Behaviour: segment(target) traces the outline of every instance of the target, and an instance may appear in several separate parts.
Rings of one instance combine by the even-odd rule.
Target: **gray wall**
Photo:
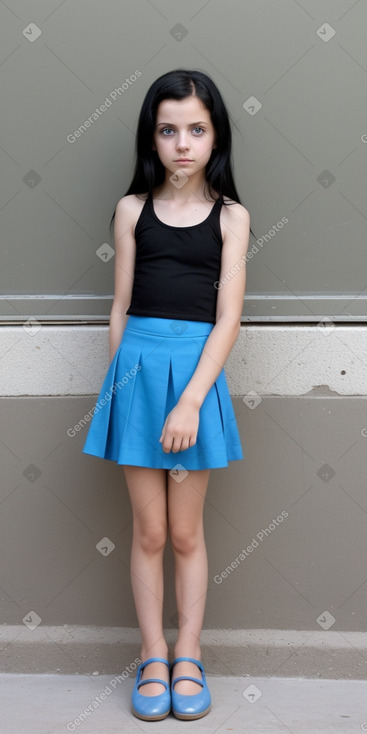
[[[108,360],[107,325],[113,286],[114,254],[106,261],[95,253],[109,239],[108,224],[115,204],[128,185],[132,172],[134,133],[141,102],[151,82],[165,71],[180,66],[208,71],[222,91],[233,122],[235,175],[242,201],[249,210],[258,243],[247,266],[247,286],[241,334],[226,367],[244,449],[245,460],[212,472],[205,513],[210,575],[205,627],[367,631],[365,570],[366,470],[366,287],[366,53],[365,34],[367,11],[364,2],[287,0],[220,3],[120,2],[48,2],[0,4],[0,20],[4,33],[1,53],[2,91],[1,291],[0,366],[1,404],[1,622],[18,626],[34,612],[44,625],[80,624],[137,626],[128,571],[131,536],[131,512],[121,467],[81,454],[85,429],[71,438],[66,434],[93,406]],[[142,73],[73,143],[66,139],[137,69]],[[167,545],[166,627],[176,626],[171,550]],[[105,559],[95,546],[106,536],[116,547]],[[264,531],[265,535],[237,565],[234,559]],[[253,95],[263,106],[254,114],[246,101]],[[32,21],[42,33],[33,42],[27,30]],[[234,567],[220,583],[214,578],[234,562]],[[277,232],[272,229],[284,217],[289,221]],[[326,20],[336,33],[327,41]],[[282,522],[272,523],[283,511],[289,513]]]
[[[326,315],[338,320],[366,318],[365,255],[367,120],[365,31],[367,19],[367,4],[342,1],[255,0],[205,3],[139,2],[60,2],[52,0],[29,3],[19,1],[0,5],[0,19],[3,32],[1,57],[2,105],[1,161],[3,180],[0,204],[2,239],[1,315],[20,320],[29,315],[59,318],[107,317],[111,305],[114,260],[108,226],[115,204],[131,181],[136,123],[143,98],[153,80],[175,66],[193,67],[208,72],[221,89],[233,123],[233,155],[237,185],[244,205],[249,209],[257,242],[252,239],[253,255],[249,264],[244,320],[285,320],[317,322]]]

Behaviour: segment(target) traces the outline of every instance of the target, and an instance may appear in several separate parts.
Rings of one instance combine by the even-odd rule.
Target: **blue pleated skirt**
[[[121,465],[131,465],[154,468],[172,469],[177,467],[191,470],[226,467],[229,461],[239,460],[243,458],[239,434],[224,371],[222,370],[206,397],[200,409],[197,440],[195,445],[183,451],[165,453],[159,440],[166,417],[176,404],[194,372],[199,361],[205,343],[213,327],[212,323],[130,315],[119,346],[110,364],[94,409],[82,453],[114,461]]]

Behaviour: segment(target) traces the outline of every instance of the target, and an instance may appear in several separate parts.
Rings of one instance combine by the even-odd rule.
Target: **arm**
[[[130,305],[134,274],[135,257],[136,247],[133,228],[135,223],[134,212],[130,197],[124,197],[117,203],[114,226],[115,253],[115,281],[114,298],[110,314],[109,335],[109,358],[111,362],[121,341],[128,318],[126,312]]]
[[[168,416],[164,424],[160,441],[165,452],[183,450],[195,444],[199,421],[199,410],[205,398],[221,371],[238,336],[240,324],[246,280],[246,264],[238,264],[244,260],[248,249],[250,225],[250,217],[247,211],[242,207],[231,215],[230,224],[223,239],[220,280],[234,268],[234,275],[222,283],[218,290],[216,320],[215,325],[208,338],[196,369],[175,407]]]

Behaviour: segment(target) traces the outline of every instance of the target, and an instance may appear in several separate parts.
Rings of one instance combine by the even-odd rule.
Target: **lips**
[[[190,159],[178,159],[174,162],[192,162],[192,160]]]

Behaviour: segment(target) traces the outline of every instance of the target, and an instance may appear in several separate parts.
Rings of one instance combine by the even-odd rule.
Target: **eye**
[[[171,133],[173,129],[167,127],[160,130],[160,134],[161,134],[166,137],[171,136],[169,135],[165,135],[166,131],[171,131]],[[197,126],[192,129],[195,131],[200,131],[203,133],[205,133],[205,131],[201,126]],[[199,135],[201,134],[200,132]]]

